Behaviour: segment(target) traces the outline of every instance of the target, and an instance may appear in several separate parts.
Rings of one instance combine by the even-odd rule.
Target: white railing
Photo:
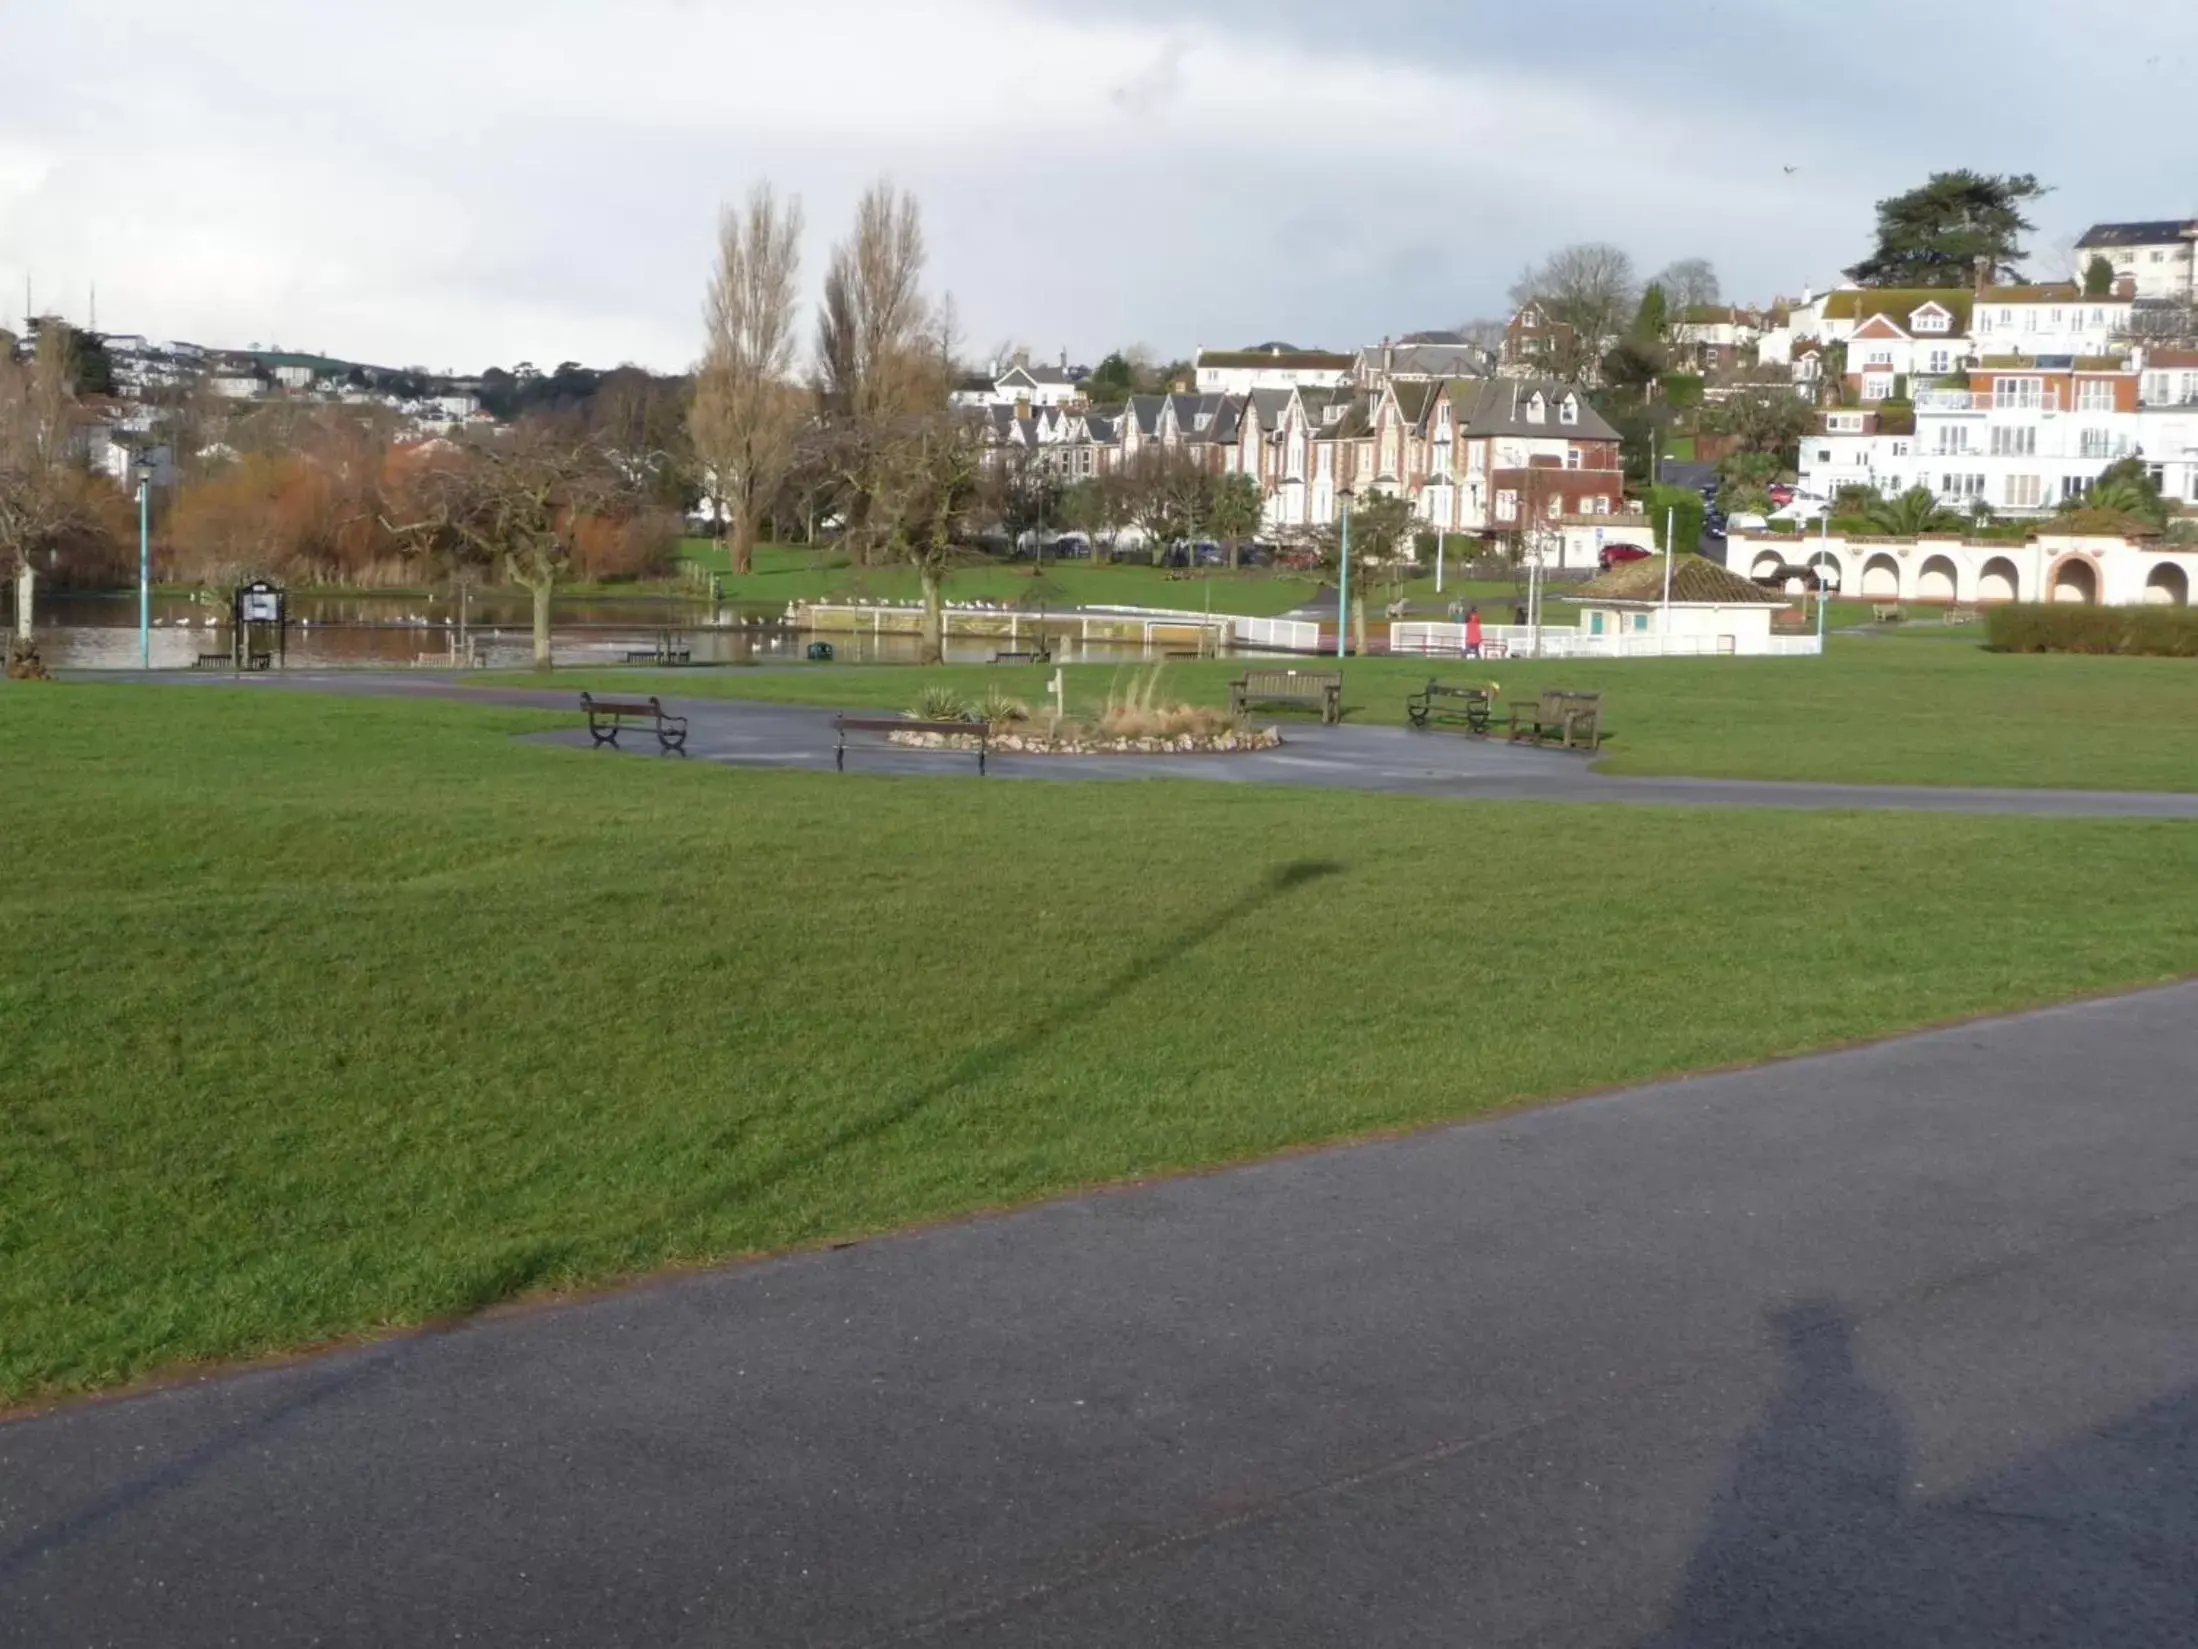
[[[1012,648],[1043,633],[1059,634],[1072,625],[1083,640],[1135,640],[1151,648],[1189,631],[1217,651],[1229,644],[1276,651],[1318,652],[1321,645],[1321,626],[1316,622],[1196,611],[1110,605],[1058,609],[1042,614],[1005,606],[948,603],[943,610],[943,629],[948,636],[1004,637]],[[921,628],[922,603],[871,602],[790,604],[788,620],[822,631],[885,634],[915,633]]]
[[[1081,613],[1103,618],[1119,617],[1167,627],[1186,626],[1221,629],[1237,644],[1271,649],[1312,652],[1319,651],[1322,630],[1318,622],[1110,604],[1103,604],[1077,609]]]
[[[2031,394],[1932,389],[1916,392],[1913,404],[1918,412],[1961,412],[2020,411],[2053,413],[2062,410],[2060,391],[2056,387]]]
[[[1491,625],[1483,627],[1484,658],[1636,658],[1725,656],[1814,656],[1822,650],[1816,635],[1751,638],[1744,647],[1736,636],[1610,634],[1596,635],[1568,627],[1540,627]],[[1412,621],[1391,624],[1389,649],[1393,654],[1448,658],[1462,658],[1465,644],[1463,624]]]

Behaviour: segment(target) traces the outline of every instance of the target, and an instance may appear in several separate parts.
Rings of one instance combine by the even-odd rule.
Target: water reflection
[[[836,633],[814,637],[786,626],[782,609],[722,607],[673,598],[559,599],[553,608],[552,646],[560,667],[620,667],[635,653],[651,653],[664,633],[676,634],[696,665],[800,661],[812,639],[829,641],[839,662],[915,662],[920,644],[914,635]],[[290,597],[287,667],[402,666],[457,667],[460,629],[457,607],[447,596],[300,595]],[[61,594],[38,602],[38,640],[46,663],[53,668],[133,669],[141,664],[137,597],[120,594]],[[150,655],[154,669],[191,669],[202,655],[227,653],[231,637],[225,610],[179,596],[162,596],[153,601]],[[475,592],[468,603],[464,633],[477,660],[486,668],[524,668],[532,662],[531,603],[525,592]],[[1145,655],[1137,643],[1070,642],[1060,657],[1131,661]],[[988,662],[1004,640],[980,636],[947,640],[949,662]]]

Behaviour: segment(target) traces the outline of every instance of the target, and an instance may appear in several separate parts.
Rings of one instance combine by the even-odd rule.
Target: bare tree
[[[924,605],[919,662],[943,663],[944,621],[943,580],[948,571],[982,553],[978,535],[987,518],[981,433],[973,419],[942,410],[917,412],[863,425],[871,503],[866,528],[880,537],[888,554],[917,568]]]
[[[794,462],[796,443],[807,412],[793,381],[802,213],[798,197],[781,207],[768,184],[757,184],[743,210],[724,209],[720,221],[718,256],[705,303],[706,347],[698,372],[689,429],[706,490],[720,526],[729,526],[733,573],[751,572],[758,524]]]
[[[17,631],[27,642],[33,628],[37,554],[50,553],[67,538],[94,525],[86,490],[68,460],[77,404],[72,388],[73,366],[66,329],[50,323],[43,327],[35,355],[27,366],[0,355],[0,574],[13,575],[17,586]]]
[[[467,450],[464,459],[428,470],[421,478],[415,519],[390,528],[419,547],[454,546],[469,558],[492,566],[500,561],[508,577],[533,595],[533,662],[540,671],[552,668],[551,607],[555,587],[571,568],[580,531],[588,520],[627,514],[633,502],[631,485],[595,444],[564,429],[545,424],[519,427],[498,440],[481,442]]]
[[[1559,249],[1538,266],[1524,272],[1510,293],[1517,308],[1536,300],[1571,332],[1569,338],[1560,335],[1553,362],[1560,376],[1576,379],[1589,377],[1608,345],[1626,331],[1640,297],[1631,257],[1620,248],[1604,243],[1583,243]]]
[[[1713,266],[1708,260],[1698,257],[1676,260],[1654,277],[1653,283],[1661,288],[1665,298],[1667,313],[1673,323],[1686,321],[1689,311],[1716,305],[1722,300],[1720,282]]]

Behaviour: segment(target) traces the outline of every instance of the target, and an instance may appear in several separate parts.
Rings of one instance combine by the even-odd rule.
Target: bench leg
[[[845,750],[844,735],[842,734],[835,750],[835,771],[844,772],[844,760]]]

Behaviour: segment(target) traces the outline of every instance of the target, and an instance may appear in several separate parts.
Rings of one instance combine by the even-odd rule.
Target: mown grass
[[[1506,698],[1529,698],[1550,685],[1605,693],[1606,769],[1622,773],[1995,787],[2198,790],[2198,660],[2000,655],[1982,650],[1971,628],[1965,642],[1946,636],[1931,644],[1836,636],[1823,658],[1537,662],[1353,658],[1343,665],[1348,721],[1402,724],[1405,696],[1429,678],[1496,683]],[[819,666],[784,670],[681,673],[678,680],[632,672],[557,675],[559,687],[609,686],[823,705],[906,708],[923,686],[938,682],[977,697],[992,686],[1037,701],[1051,670],[1027,666]],[[1167,665],[1160,696],[1201,704],[1221,704],[1246,661],[1221,660]],[[1067,665],[1071,708],[1100,700],[1128,666]],[[1333,660],[1303,659],[1299,668],[1333,669]]]
[[[1823,1044],[2198,969],[2198,846],[2174,824],[1482,806],[1191,783],[1085,786],[771,773],[593,756],[509,739],[541,716],[481,706],[175,688],[1,689],[0,1124],[0,1400],[109,1385],[182,1360],[228,1358],[472,1310],[521,1292],[863,1232],[1065,1190]]]

